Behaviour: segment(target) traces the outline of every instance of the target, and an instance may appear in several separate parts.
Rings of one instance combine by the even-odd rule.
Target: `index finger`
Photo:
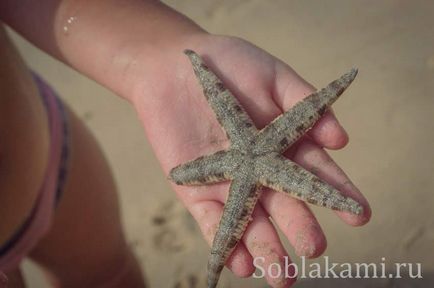
[[[368,222],[371,216],[371,210],[367,200],[349,178],[324,150],[308,140],[309,139],[303,139],[293,157],[293,160],[337,189],[345,196],[349,196],[363,206],[363,215],[355,215],[347,212],[335,211],[344,222],[353,226],[358,226],[363,225]]]
[[[276,103],[284,112],[312,93],[317,90],[310,84],[295,72],[292,68],[285,64],[281,63],[276,65],[275,92],[274,99]],[[330,109],[317,122],[308,133],[318,145],[331,149],[339,149],[345,146],[348,142],[348,135],[335,116],[332,110]]]

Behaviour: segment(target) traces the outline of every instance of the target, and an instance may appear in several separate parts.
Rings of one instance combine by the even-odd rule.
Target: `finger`
[[[174,190],[182,202],[188,207],[198,202],[207,201],[216,201],[221,203],[225,202],[228,195],[229,187],[229,181],[224,181],[226,182],[221,182],[210,185],[194,186],[177,186],[173,185]]]
[[[323,253],[326,248],[327,244],[325,236],[319,224],[310,210],[305,203],[288,195],[268,189],[262,196],[260,201],[266,212],[272,217],[274,221],[289,241],[294,248],[297,255],[312,258],[317,257]]]
[[[204,237],[211,247],[213,239],[218,227],[219,222],[221,218],[223,210],[223,206],[220,202],[214,201],[199,201],[201,202],[196,202],[189,206],[187,206],[193,216],[198,223]],[[253,260],[250,254],[242,242],[241,240],[226,263],[226,265],[237,277],[249,277],[254,271]]]
[[[275,86],[274,99],[284,112],[286,111],[300,101],[312,93],[316,90],[313,86],[296,73],[293,69],[286,65],[281,64],[276,66],[276,82]],[[348,142],[348,135],[331,110],[330,110],[320,119],[318,121],[308,133],[319,145],[331,149],[339,149],[345,146]]]
[[[247,228],[243,236],[243,242],[252,256],[258,269],[262,268],[264,271],[263,275],[257,274],[258,277],[262,276],[266,278],[267,283],[273,287],[288,287],[295,282],[296,278],[285,277],[285,257],[290,264],[290,260],[283,246],[273,225],[259,203],[255,208],[252,216],[253,220]],[[287,274],[293,276],[294,276],[294,271],[290,265]]]
[[[362,215],[355,215],[348,212],[343,212],[337,211],[336,213],[347,223],[354,226],[359,226],[368,222],[371,215],[371,211],[368,203],[366,199],[346,175],[324,150],[307,139],[303,139],[303,142],[299,146],[293,158],[295,161],[340,191],[344,195],[352,198],[362,205],[364,210]]]
[[[331,149],[335,150],[340,149],[344,147],[348,144],[349,140],[348,135],[346,131],[341,125],[337,119],[332,108],[330,108],[315,124],[312,128],[307,134],[314,139],[318,145]]]

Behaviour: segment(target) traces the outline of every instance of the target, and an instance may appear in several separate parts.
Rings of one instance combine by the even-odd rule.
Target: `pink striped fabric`
[[[21,261],[47,232],[50,226],[54,210],[57,184],[57,179],[61,156],[61,146],[63,142],[62,122],[56,97],[52,89],[39,79],[35,79],[39,87],[41,95],[45,100],[50,129],[50,153],[44,181],[39,190],[38,197],[35,204],[32,217],[29,221],[26,229],[21,236],[5,254],[0,257],[0,272],[8,272],[16,268]],[[2,287],[1,276],[0,277],[0,288]]]

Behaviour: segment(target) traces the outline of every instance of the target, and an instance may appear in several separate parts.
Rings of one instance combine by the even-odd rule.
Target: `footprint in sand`
[[[153,246],[158,250],[171,253],[176,253],[184,251],[191,246],[187,243],[192,243],[191,238],[196,229],[192,218],[181,204],[174,201],[170,201],[164,203],[158,208],[151,219],[152,225],[155,229],[155,232],[153,238]]]
[[[197,288],[206,287],[206,283],[205,279],[202,279],[196,275],[192,274],[187,274],[189,275],[186,275],[177,281],[173,288]]]

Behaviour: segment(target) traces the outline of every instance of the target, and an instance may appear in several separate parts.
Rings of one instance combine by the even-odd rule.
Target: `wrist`
[[[183,52],[186,49],[191,49],[197,51],[203,51],[214,36],[203,30],[196,31],[179,35],[172,41],[167,42],[163,45],[154,46],[141,52],[136,59],[135,64],[131,66],[128,72],[128,77],[131,83],[130,87],[126,87],[129,101],[138,109],[141,107],[150,107],[146,109],[152,109],[152,106],[158,102],[171,102],[168,98],[177,96],[165,91],[172,90],[174,86],[180,87],[187,77],[191,77],[191,67],[189,62]]]
[[[157,73],[155,68],[162,64],[165,58],[170,58],[173,51],[182,50],[183,45],[199,35],[206,35],[207,33],[195,23],[183,15],[158,1],[142,1],[130,0],[127,5],[121,5],[116,1],[64,1],[67,3],[59,13],[56,35],[57,43],[60,53],[60,58],[81,72],[105,86],[126,100],[132,102],[136,88],[141,79],[147,75]]]

